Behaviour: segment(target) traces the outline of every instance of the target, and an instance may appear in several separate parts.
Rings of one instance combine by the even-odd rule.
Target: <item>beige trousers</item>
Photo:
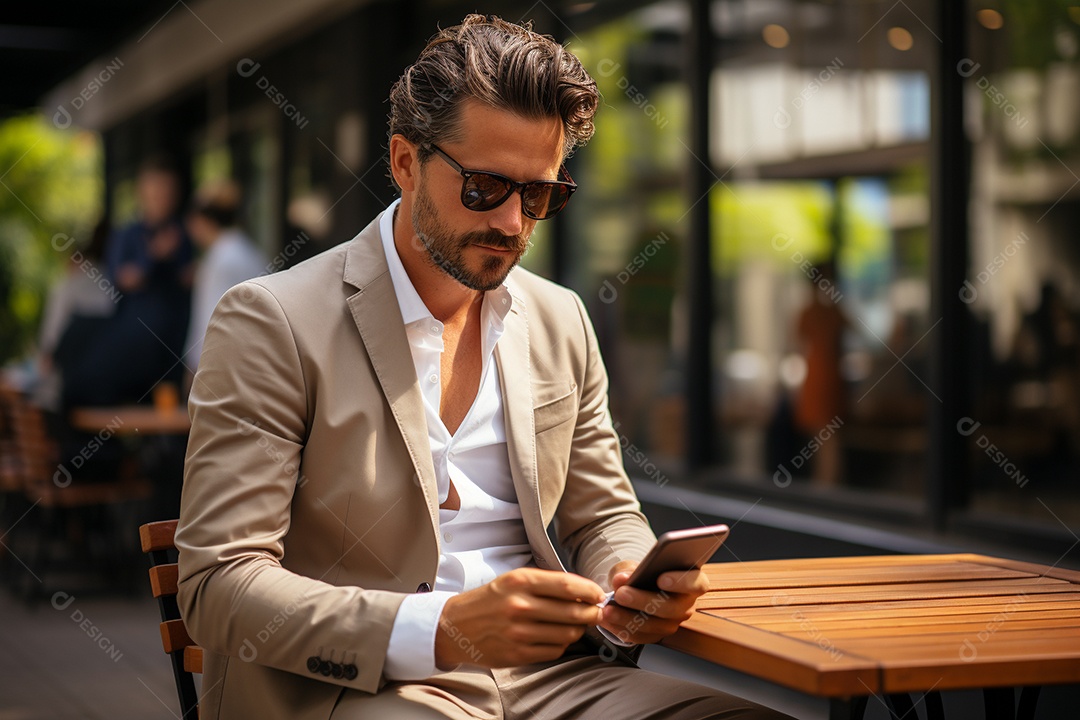
[[[515,668],[491,670],[471,669],[442,674],[421,682],[392,682],[376,695],[346,689],[334,710],[331,720],[366,720],[370,718],[391,718],[395,720],[565,720],[579,719],[616,720],[702,720],[712,718],[739,720],[783,720],[788,716],[707,687],[643,670],[618,660],[608,661],[584,645],[575,647],[557,661]]]

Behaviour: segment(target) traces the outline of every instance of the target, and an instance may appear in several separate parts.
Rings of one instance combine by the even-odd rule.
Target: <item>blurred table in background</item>
[[[183,468],[187,437],[191,425],[186,405],[172,404],[165,407],[157,407],[150,405],[129,405],[73,408],[68,417],[69,424],[76,430],[104,439],[115,436],[126,443],[130,452],[137,460],[140,474],[150,480],[155,488],[149,514],[138,519],[145,522],[178,516],[183,477]]]
[[[108,431],[116,435],[186,435],[191,425],[186,407],[179,406],[165,410],[145,405],[130,405],[128,406],[94,407],[79,407],[72,410],[69,416],[69,423],[76,429],[84,432],[97,433]]]

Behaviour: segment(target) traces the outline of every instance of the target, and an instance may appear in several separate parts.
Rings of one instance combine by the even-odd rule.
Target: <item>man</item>
[[[574,188],[560,167],[568,152],[591,137],[596,86],[575,58],[554,42],[501,20],[469,15],[462,25],[439,32],[392,90],[389,165],[402,197],[349,243],[282,273],[245,283],[226,294],[214,314],[192,393],[193,422],[180,526],[180,606],[194,639],[207,650],[203,718],[631,718],[778,717],[770,711],[689,683],[651,675],[597,639],[596,625],[632,643],[653,642],[673,632],[707,585],[701,572],[667,573],[657,594],[625,587],[630,572],[654,541],[624,472],[606,401],[607,382],[591,325],[577,296],[516,267],[536,223],[562,209]],[[550,525],[574,567],[565,572],[545,529]],[[597,606],[612,588],[618,605]]]
[[[199,191],[187,220],[187,228],[195,244],[203,254],[198,263],[193,283],[191,312],[184,357],[184,365],[193,371],[198,365],[204,335],[214,307],[227,290],[240,282],[265,274],[267,270],[267,261],[255,245],[238,227],[238,218],[241,202],[240,188],[235,182],[221,181],[207,185]]]

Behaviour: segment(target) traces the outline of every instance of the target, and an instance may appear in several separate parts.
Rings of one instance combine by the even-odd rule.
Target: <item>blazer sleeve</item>
[[[187,453],[180,519],[175,541],[179,550],[179,607],[193,640],[210,651],[368,692],[376,692],[382,684],[382,668],[394,618],[404,594],[336,585],[289,571],[282,564],[285,536],[290,528],[290,513],[310,410],[303,365],[287,316],[270,291],[256,281],[240,284],[225,294],[211,318],[190,400],[192,426]],[[355,664],[358,672],[354,679],[327,677],[308,671],[307,660],[321,649],[323,660],[333,650],[335,662]]]
[[[642,560],[656,539],[643,514],[623,465],[619,439],[613,427],[608,404],[608,379],[592,324],[579,297],[574,296],[583,330],[584,373],[579,385],[581,394],[573,436],[565,486],[556,517],[559,543],[568,551],[573,569],[609,590],[608,574],[612,566],[623,560]]]

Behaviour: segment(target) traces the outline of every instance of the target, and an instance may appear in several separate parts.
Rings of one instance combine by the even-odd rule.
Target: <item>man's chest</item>
[[[460,329],[447,328],[443,335],[444,348],[440,360],[440,370],[441,388],[439,413],[444,425],[451,435],[455,434],[468,413],[476,398],[480,386],[483,364],[479,328],[471,323]]]

